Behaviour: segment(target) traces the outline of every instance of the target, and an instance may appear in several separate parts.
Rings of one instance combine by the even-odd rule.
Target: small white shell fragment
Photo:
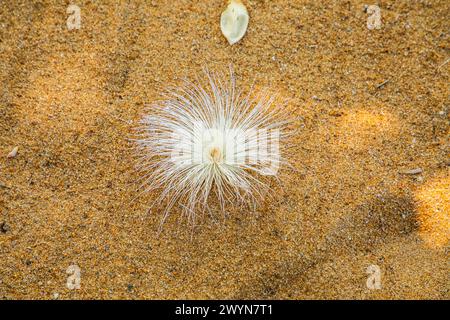
[[[17,155],[18,149],[17,145],[16,147],[14,147],[12,151],[7,155],[7,158],[13,158]]]
[[[248,26],[249,16],[246,8],[240,0],[231,0],[225,11],[222,14],[220,23],[222,32],[227,39],[231,46],[232,45],[240,40],[245,34]]]
[[[422,173],[424,171],[420,168],[414,168],[416,169],[406,170],[408,171],[404,171],[401,173],[408,175],[414,175]]]

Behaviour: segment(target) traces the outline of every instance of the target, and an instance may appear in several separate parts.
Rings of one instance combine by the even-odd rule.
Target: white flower
[[[284,104],[279,105],[275,96],[267,94],[249,95],[244,96],[236,88],[234,77],[231,71],[229,79],[205,71],[207,85],[203,86],[200,82],[185,82],[182,86],[169,89],[164,95],[164,99],[151,105],[139,128],[140,137],[137,141],[141,158],[140,169],[144,174],[142,186],[146,192],[157,189],[161,191],[156,203],[165,203],[164,221],[176,204],[182,207],[190,222],[194,223],[196,213],[205,211],[214,200],[223,211],[228,203],[236,204],[241,203],[255,205],[266,196],[268,175],[277,177],[279,166],[286,163],[282,156],[286,147],[283,140],[286,136],[285,127],[288,122]]]

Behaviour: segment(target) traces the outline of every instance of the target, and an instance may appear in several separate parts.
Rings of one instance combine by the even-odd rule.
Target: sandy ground
[[[364,1],[245,1],[251,16],[248,32],[242,41],[230,47],[221,33],[218,21],[226,1],[102,1],[75,1],[81,9],[81,30],[68,30],[66,26],[68,1],[12,1],[0,2],[0,295],[1,299],[167,298],[264,298],[449,299],[448,253],[450,218],[450,188],[448,148],[448,111],[450,3],[446,1],[381,1],[382,29],[368,30]],[[257,87],[269,87],[289,99],[293,115],[302,118],[296,138],[298,149],[290,156],[298,172],[287,172],[279,195],[254,214],[237,208],[223,222],[204,217],[191,238],[191,230],[171,217],[160,236],[156,235],[162,210],[146,211],[155,195],[149,193],[135,200],[138,174],[134,168],[132,145],[127,140],[143,113],[145,104],[160,97],[158,88],[201,72],[203,65],[222,72],[232,63],[241,86],[247,87],[254,79]],[[381,271],[381,290],[370,290],[366,285],[368,266],[377,265]],[[80,289],[70,290],[66,285],[69,265],[77,265],[81,270]],[[19,148],[15,158],[6,158],[15,145]],[[419,167],[422,173],[404,174]]]

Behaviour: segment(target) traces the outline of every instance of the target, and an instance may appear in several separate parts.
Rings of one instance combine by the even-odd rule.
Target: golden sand
[[[81,9],[81,29],[68,30],[66,25],[68,1],[16,1],[1,1],[0,7],[0,298],[63,299],[99,298],[152,299],[183,298],[356,298],[360,299],[427,298],[448,299],[449,181],[448,138],[449,28],[450,3],[446,1],[383,1],[381,5],[382,29],[368,30],[364,1],[245,1],[250,17],[249,29],[242,40],[231,47],[220,31],[219,20],[226,1],[109,1],[74,1]],[[191,240],[191,229],[171,216],[158,237],[161,209],[147,211],[155,194],[146,194],[137,198],[132,146],[127,142],[147,103],[159,97],[159,88],[197,75],[206,64],[210,70],[226,71],[232,63],[240,86],[248,87],[254,79],[256,88],[268,86],[290,100],[289,107],[301,121],[296,139],[298,147],[292,157],[296,172],[288,172],[278,196],[255,214],[238,208],[223,221],[202,216]],[[381,290],[370,290],[366,285],[369,265],[378,265],[381,271]],[[66,269],[73,264],[81,269],[80,289],[68,289]],[[414,168],[422,168],[422,174],[404,174]],[[16,157],[6,157],[16,145],[18,150]]]

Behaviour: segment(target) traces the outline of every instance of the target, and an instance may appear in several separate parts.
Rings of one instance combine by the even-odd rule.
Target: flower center
[[[222,162],[222,154],[221,150],[217,147],[212,147],[209,151],[209,156],[211,161],[215,163],[219,163]]]

